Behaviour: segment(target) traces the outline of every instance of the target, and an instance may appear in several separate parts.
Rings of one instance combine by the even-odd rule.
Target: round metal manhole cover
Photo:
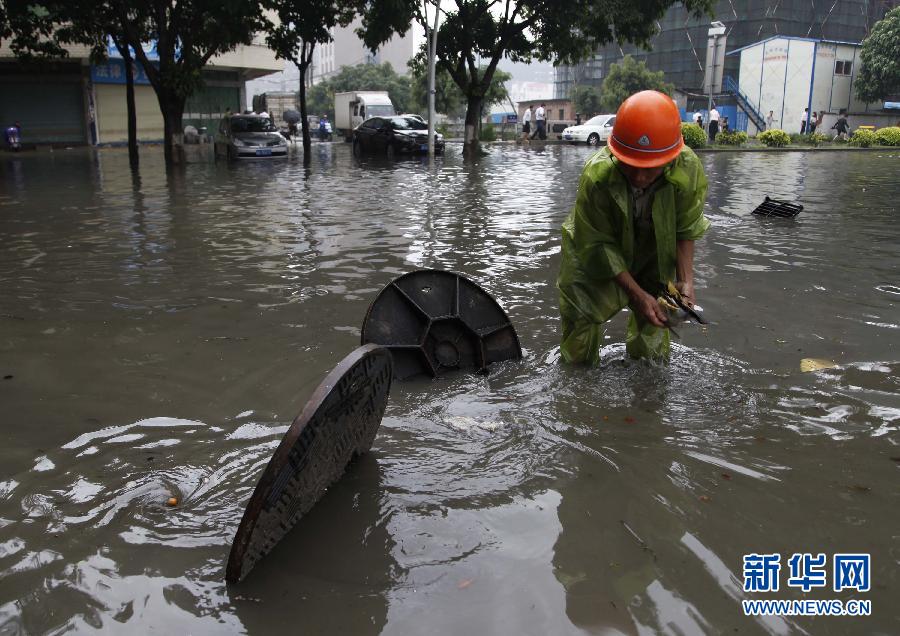
[[[384,414],[393,375],[391,354],[385,348],[370,344],[358,348],[340,362],[318,387],[302,411],[293,422],[265,469],[248,503],[234,540],[226,569],[226,581],[234,583],[243,579],[256,563],[269,552],[314,505],[331,485],[341,477],[352,458],[369,450]]]
[[[393,356],[395,377],[403,379],[422,374],[436,376],[454,370],[486,370],[491,363],[523,357],[518,336],[505,311],[485,290],[463,275],[442,270],[426,269],[411,272],[398,277],[382,289],[367,311],[362,328],[361,343],[376,343],[387,347]]]

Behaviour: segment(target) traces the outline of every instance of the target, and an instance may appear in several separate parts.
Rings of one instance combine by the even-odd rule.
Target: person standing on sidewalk
[[[766,130],[770,130],[774,129],[774,111],[770,110],[766,118]]]
[[[709,135],[710,143],[715,143],[715,138],[719,131],[719,123],[720,115],[714,104],[712,108],[709,112]]]

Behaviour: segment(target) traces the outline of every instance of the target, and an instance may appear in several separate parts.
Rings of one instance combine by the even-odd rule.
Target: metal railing
[[[738,84],[732,76],[724,76],[724,87],[727,92],[734,95],[738,106],[746,113],[749,118],[759,130],[764,130],[765,124],[765,120],[763,116],[753,105],[749,98],[740,91]]]

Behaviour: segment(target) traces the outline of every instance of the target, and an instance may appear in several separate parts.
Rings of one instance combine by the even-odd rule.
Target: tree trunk
[[[182,121],[185,102],[185,98],[180,97],[170,92],[157,92],[164,125],[164,156],[167,167],[184,163],[183,134]]]
[[[301,122],[302,138],[304,159],[304,164],[308,164],[311,156],[311,140],[307,115],[306,90],[306,74],[308,66],[304,64],[299,65],[300,71],[299,96],[300,106]]]
[[[133,169],[138,167],[139,163],[138,149],[136,135],[136,112],[134,86],[134,82],[133,61],[131,57],[129,49],[126,45],[121,51],[125,65],[126,81],[126,94],[128,138],[129,164]]]
[[[463,150],[465,155],[476,155],[480,149],[478,134],[478,126],[483,98],[479,96],[468,95],[467,100],[467,106],[465,122],[464,145]]]

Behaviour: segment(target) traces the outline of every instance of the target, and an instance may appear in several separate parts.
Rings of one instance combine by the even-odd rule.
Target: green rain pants
[[[582,314],[573,320],[570,316],[580,313],[573,306],[572,311],[564,311],[562,315],[562,333],[561,352],[564,361],[586,363],[593,366],[599,363],[600,349],[603,343],[605,321],[592,320]],[[626,329],[626,353],[633,358],[647,358],[657,360],[667,360],[670,350],[670,339],[669,330],[652,325],[641,315],[631,309]],[[567,298],[562,294],[561,302],[567,305]],[[622,303],[618,311],[625,307],[628,303]]]

